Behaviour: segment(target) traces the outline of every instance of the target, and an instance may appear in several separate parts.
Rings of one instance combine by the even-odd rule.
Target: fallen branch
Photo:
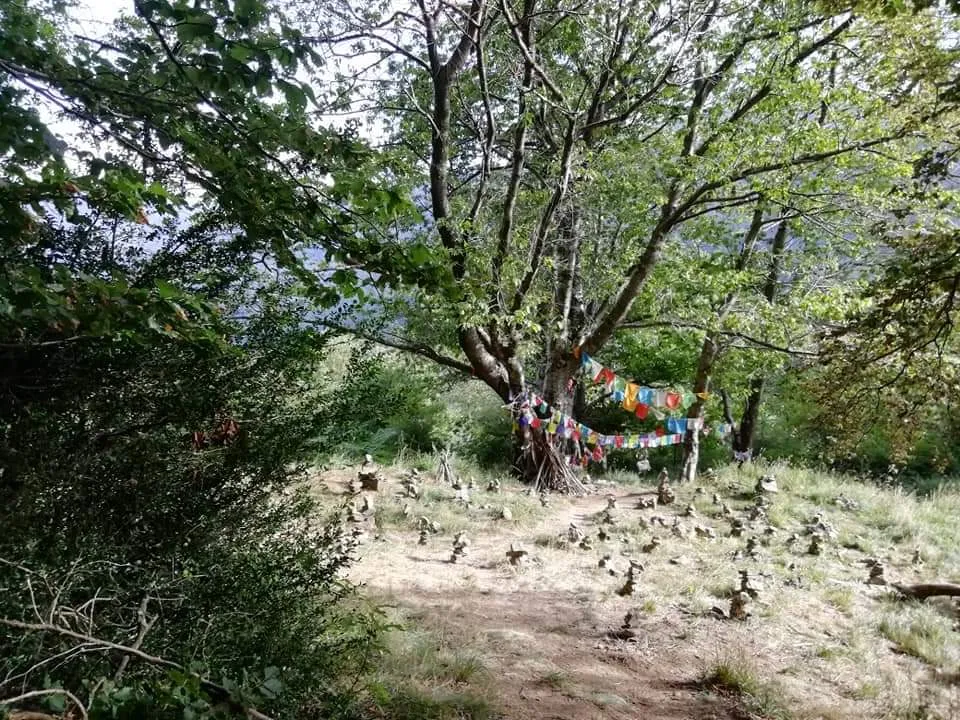
[[[62,695],[68,698],[76,707],[79,711],[83,719],[87,720],[88,716],[87,710],[81,701],[73,694],[69,691],[61,688],[51,688],[42,690],[30,691],[14,697],[0,700],[0,705],[11,705],[15,703],[34,698],[52,695]],[[36,717],[37,713],[30,713],[28,714],[20,713],[20,718],[32,716]]]
[[[930,597],[941,596],[960,597],[960,584],[948,583],[926,583],[911,585],[905,585],[894,583],[890,585],[900,593],[909,598],[923,600]]]
[[[213,696],[217,701],[227,703],[232,709],[243,712],[252,720],[274,720],[270,717],[253,708],[243,706],[232,699],[230,693],[226,688],[190,671],[179,663],[151,655],[137,648],[100,639],[49,623],[30,623],[0,617],[0,625],[6,626],[31,632],[48,632],[79,640],[86,644],[120,652],[129,657],[135,657],[147,663],[177,670],[199,680],[202,688]],[[83,708],[72,694],[63,690],[53,690],[49,691],[37,691],[16,698],[0,701],[0,703],[9,703],[39,694],[60,693],[66,695]],[[84,719],[87,713],[83,711]]]

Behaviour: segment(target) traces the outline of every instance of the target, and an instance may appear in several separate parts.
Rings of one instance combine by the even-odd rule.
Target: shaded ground
[[[652,492],[652,487],[603,487],[600,493],[581,498],[553,499],[546,510],[514,486],[499,494],[474,491],[469,509],[453,501],[453,489],[434,487],[421,502],[399,498],[400,485],[394,477],[378,494],[376,519],[365,523],[368,534],[351,577],[365,584],[370,597],[396,608],[405,619],[437,633],[450,646],[478,654],[487,670],[493,706],[503,718],[644,718],[648,719],[778,717],[862,718],[869,717],[960,718],[960,698],[949,677],[960,654],[960,636],[947,625],[942,645],[927,650],[942,662],[924,662],[877,635],[877,623],[889,613],[895,622],[901,613],[885,588],[864,585],[861,561],[872,540],[888,536],[892,528],[852,527],[860,549],[845,548],[835,539],[822,557],[812,557],[786,544],[787,527],[753,560],[732,558],[745,539],[725,537],[730,524],[708,500],[716,489],[740,512],[752,504],[749,484],[717,486],[697,496],[692,486],[678,488],[678,503],[653,510],[634,509],[640,492]],[[747,622],[721,621],[709,612],[712,606],[727,607],[740,567],[749,569],[762,589]],[[762,699],[706,692],[697,681],[717,668],[735,667],[765,688]],[[605,553],[622,572],[629,556],[645,564],[638,591],[632,598],[616,594],[623,581],[597,566]],[[687,537],[676,537],[670,528],[646,529],[640,519],[660,515],[671,525],[689,501],[695,501],[698,517],[680,519]],[[783,493],[770,509],[771,525],[789,526],[794,514],[806,511],[799,500]],[[599,519],[610,491],[618,498],[609,540],[598,541]],[[449,563],[452,532],[463,529],[471,541],[467,557],[456,564]],[[572,521],[592,538],[593,549],[584,550],[559,541]],[[897,564],[895,578],[910,580],[925,576],[904,558],[906,550],[885,553]],[[417,545],[416,519],[423,514],[443,526],[424,546]],[[933,604],[917,622],[949,622],[954,609],[947,603]],[[532,558],[518,570],[505,561],[510,543],[522,543]],[[931,544],[926,551],[938,566],[953,567],[957,555]],[[609,637],[633,611],[635,637],[626,642]],[[348,473],[327,473],[323,482],[332,493],[343,493]],[[692,537],[693,524],[717,528],[717,540]],[[640,548],[655,534],[663,544],[647,555]],[[513,521],[496,520],[504,506],[513,508]]]

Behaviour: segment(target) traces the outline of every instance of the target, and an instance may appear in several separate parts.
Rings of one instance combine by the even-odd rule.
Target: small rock
[[[429,532],[427,528],[424,528],[420,530],[418,545],[424,546],[427,545],[428,538],[429,536]]]
[[[493,479],[488,483],[487,488],[487,492],[495,493],[499,493],[501,490],[501,481],[498,479]]]
[[[609,535],[602,526],[598,530],[598,539],[600,542],[604,542],[609,539]]]
[[[657,515],[652,515],[649,519],[650,525],[653,526],[659,524],[660,526],[665,528],[668,527],[667,523],[663,516]]]
[[[717,535],[716,531],[712,528],[701,525],[695,525],[694,528],[695,535],[702,538],[715,539]]]
[[[833,499],[834,504],[844,510],[851,511],[859,510],[860,504],[856,501],[843,495],[840,495]]]
[[[811,536],[811,541],[809,546],[807,550],[807,554],[812,555],[820,555],[822,552],[822,538],[819,534],[815,534]]]
[[[697,486],[694,491],[694,495],[697,496],[702,495],[706,493],[706,489],[701,486]]]
[[[774,476],[770,475],[763,475],[758,481],[755,487],[755,492],[759,494],[766,493],[777,493],[778,489],[777,482]]]
[[[500,519],[507,521],[511,521],[513,519],[512,512],[509,507],[502,507],[499,513]]]
[[[911,562],[914,565],[920,565],[924,562],[919,547],[913,551]]]
[[[693,518],[697,517],[696,509],[693,504],[687,504],[682,514],[685,517]]]
[[[734,518],[731,523],[731,537],[738,537],[742,536],[746,529],[744,521],[738,518]]]
[[[606,508],[608,511],[616,509],[617,505],[617,498],[612,494],[608,494],[606,500],[607,500],[607,504]]]
[[[685,528],[681,525],[679,517],[675,517],[674,522],[671,528],[672,534],[676,537],[681,538],[686,538],[687,532]]]
[[[568,529],[567,534],[568,539],[571,544],[580,542],[583,539],[584,535],[577,525],[573,523],[571,523]]]
[[[712,503],[715,505],[721,505],[722,501],[720,496],[718,493],[714,493],[712,497]]]

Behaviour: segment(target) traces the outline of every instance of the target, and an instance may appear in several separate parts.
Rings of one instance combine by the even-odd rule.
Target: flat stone
[[[621,696],[611,693],[593,693],[590,697],[591,701],[600,706],[605,707],[613,706],[614,707],[622,707],[629,706],[630,702]]]

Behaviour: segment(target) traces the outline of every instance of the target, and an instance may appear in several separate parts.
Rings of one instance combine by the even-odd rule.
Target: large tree
[[[458,292],[455,304],[428,291],[390,296],[385,303],[401,318],[390,323],[388,342],[476,375],[508,402],[534,385],[555,408],[575,412],[576,349],[596,355],[637,311],[635,304],[663,253],[692,242],[710,243],[696,228],[736,221],[736,209],[764,203],[770,218],[808,217],[866,207],[882,213],[888,191],[938,129],[944,111],[937,84],[951,63],[941,19],[933,12],[878,14],[871,9],[784,2],[727,3],[716,0],[667,4],[606,0],[588,5],[551,1],[449,3],[422,1],[361,14],[348,3],[327,3],[330,14],[314,31],[334,52],[345,43],[379,72],[343,70],[342,81],[367,89],[363,106],[344,101],[343,109],[387,119],[384,139],[422,175],[422,222],[407,229],[446,257]]]

